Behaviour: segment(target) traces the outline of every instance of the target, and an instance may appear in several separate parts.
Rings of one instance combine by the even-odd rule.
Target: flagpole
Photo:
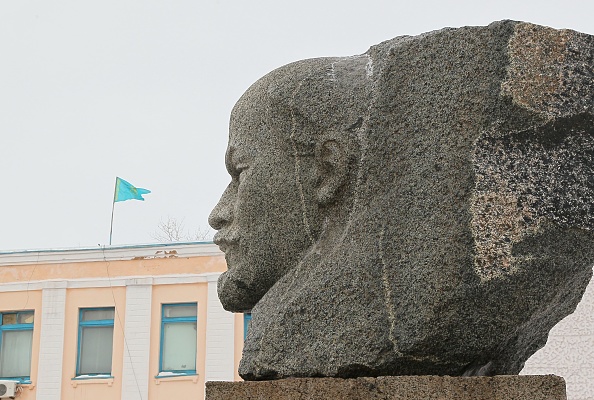
[[[114,193],[112,205],[111,219],[110,228],[109,245],[113,244],[112,243],[112,236],[113,220],[115,204],[116,193],[117,187],[117,176],[116,179],[114,187]]]

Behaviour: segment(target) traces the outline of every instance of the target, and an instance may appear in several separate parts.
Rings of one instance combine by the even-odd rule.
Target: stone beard
[[[591,277],[594,258],[594,36],[507,20],[482,27],[449,28],[413,37],[400,37],[378,44],[361,56],[302,60],[275,70],[258,81],[240,98],[232,113],[226,163],[232,180],[208,220],[217,233],[215,241],[225,253],[229,269],[219,278],[219,296],[225,308],[234,312],[253,311],[239,372],[246,381],[311,376],[347,377],[393,375],[499,375],[519,373],[527,359],[546,343],[549,329],[575,309]]]

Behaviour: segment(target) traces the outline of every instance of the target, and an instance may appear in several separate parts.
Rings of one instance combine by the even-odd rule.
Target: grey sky
[[[234,103],[253,81],[278,66],[303,58],[351,55],[365,52],[370,45],[400,35],[411,35],[448,26],[483,25],[499,19],[516,19],[594,34],[594,1],[445,1],[330,0],[273,1],[231,0],[48,1],[8,0],[0,2],[0,167],[3,174],[0,235],[0,250],[14,249],[92,246],[107,244],[115,175],[152,191],[145,202],[131,201],[116,203],[113,244],[145,243],[154,241],[150,236],[162,218],[184,219],[188,228],[207,228],[206,218],[228,182],[223,162],[229,114]]]

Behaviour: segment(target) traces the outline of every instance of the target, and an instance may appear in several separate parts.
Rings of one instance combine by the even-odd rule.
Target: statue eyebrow
[[[236,148],[232,146],[229,146],[225,154],[225,164],[227,171],[230,175],[233,175],[233,169],[234,171],[233,164],[233,156],[236,150]]]
[[[238,170],[244,169],[247,161],[246,157],[249,161],[249,157],[245,151],[238,147],[230,146],[227,151],[225,157],[225,163],[228,173],[232,176],[236,176],[240,171]]]

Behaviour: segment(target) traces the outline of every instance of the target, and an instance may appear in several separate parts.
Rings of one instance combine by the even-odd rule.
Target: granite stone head
[[[218,290],[222,304],[227,310],[239,312],[250,310],[285,273],[299,263],[324,231],[340,229],[340,222],[350,210],[352,183],[355,179],[359,154],[357,131],[361,126],[364,116],[366,89],[365,59],[339,59],[327,58],[294,63],[272,72],[251,86],[236,104],[231,115],[228,146],[224,162],[232,179],[209,218],[210,225],[217,230],[214,241],[225,253],[228,269],[219,279]],[[346,109],[337,105],[347,96],[351,97],[352,107]],[[340,85],[344,81],[347,87]]]

